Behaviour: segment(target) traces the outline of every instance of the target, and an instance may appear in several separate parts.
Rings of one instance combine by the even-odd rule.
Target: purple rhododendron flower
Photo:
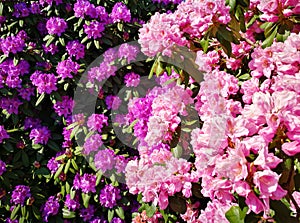
[[[121,199],[120,190],[120,189],[111,185],[105,185],[103,189],[100,192],[99,200],[101,205],[108,208],[112,208],[117,204],[117,200]]]
[[[60,116],[68,117],[72,112],[72,111],[74,104],[74,100],[68,96],[62,96],[62,101],[58,101],[55,103],[53,107],[56,113]]]
[[[80,217],[82,217],[84,221],[88,221],[92,219],[96,210],[94,205],[89,204],[88,208],[84,208],[80,209]]]
[[[112,18],[113,23],[124,21],[122,22],[130,22],[131,20],[131,15],[130,11],[124,3],[120,2],[119,2],[115,4],[110,15],[111,20]]]
[[[4,161],[0,160],[0,177],[6,170],[6,163]]]
[[[66,44],[66,49],[69,55],[71,56],[75,56],[76,60],[83,58],[85,54],[85,45],[81,44],[78,40],[72,40],[74,41],[69,41],[67,45]]]
[[[2,143],[4,139],[10,138],[9,137],[9,136],[3,125],[0,125],[0,143]]]
[[[84,31],[88,36],[88,38],[92,38],[94,39],[101,38],[103,34],[103,32],[105,29],[105,24],[103,23],[101,23],[97,21],[91,21],[89,25],[85,24],[83,25],[84,29]]]
[[[51,135],[51,133],[49,129],[47,127],[43,126],[41,127],[35,128],[31,130],[29,137],[29,138],[33,140],[34,144],[47,144],[48,141]]]
[[[100,150],[95,156],[94,160],[96,168],[104,172],[108,170],[112,170],[115,164],[115,156],[114,151],[113,151],[109,149],[103,149],[105,150]]]
[[[57,17],[52,17],[47,21],[46,26],[46,28],[49,34],[55,34],[59,36],[61,36],[62,32],[63,34],[67,28],[67,24],[65,20],[61,18]]]
[[[29,186],[21,185],[17,185],[13,191],[12,194],[11,199],[11,203],[15,204],[15,205],[19,204],[24,205],[25,199],[31,197],[30,188]]]
[[[57,198],[54,196],[50,196],[46,202],[41,208],[42,213],[43,221],[48,222],[48,217],[50,216],[54,216],[58,214],[60,205],[59,202],[58,198]]]
[[[57,89],[56,85],[57,79],[54,74],[49,74],[43,73],[40,71],[36,71],[31,75],[30,80],[31,80],[33,85],[37,87],[37,89],[40,94],[45,93],[49,94],[53,91],[56,91]]]

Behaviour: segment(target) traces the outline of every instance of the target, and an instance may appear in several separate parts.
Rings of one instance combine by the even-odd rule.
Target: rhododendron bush
[[[0,145],[0,222],[114,222],[216,222],[220,223],[265,222],[300,222],[300,4],[298,0],[195,0],[175,1],[147,0],[105,1],[69,0],[0,1]]]

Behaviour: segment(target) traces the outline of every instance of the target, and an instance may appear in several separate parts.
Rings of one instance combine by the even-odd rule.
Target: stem
[[[243,36],[242,35],[241,40],[243,40],[249,44],[253,47],[257,47],[257,43],[256,45],[254,42],[247,38]]]
[[[296,209],[296,213],[297,213],[296,217],[299,221],[300,215],[300,208],[298,204],[292,195],[293,194],[289,191],[288,190],[288,195],[294,205]]]

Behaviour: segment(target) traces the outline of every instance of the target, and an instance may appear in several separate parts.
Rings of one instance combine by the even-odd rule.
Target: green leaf
[[[73,159],[71,159],[72,165],[75,170],[78,170],[78,166],[75,160]]]
[[[236,5],[236,0],[228,0],[228,4],[230,7],[230,12],[234,11],[234,9]]]
[[[48,140],[47,145],[49,147],[53,150],[58,152],[59,150],[60,152],[60,146],[56,145],[58,144],[52,140]]]
[[[23,27],[24,24],[24,20],[19,20],[19,26],[22,27]]]
[[[250,74],[246,73],[238,77],[239,80],[249,80],[251,78]]]
[[[27,167],[29,166],[29,158],[27,154],[23,149],[22,152],[22,162],[26,168]]]
[[[0,1],[0,14],[1,16],[3,12],[3,8],[4,8],[2,3]]]
[[[65,46],[65,43],[64,38],[60,37],[59,36],[59,41],[62,46]]]
[[[124,212],[123,208],[121,207],[120,207],[115,210],[118,216],[123,220],[125,219]]]
[[[230,57],[231,57],[232,51],[231,43],[223,38],[222,34],[221,36],[219,32],[217,32],[216,36],[221,45],[221,46],[226,54]]]
[[[71,164],[71,160],[69,159],[66,164],[64,169],[64,173],[67,174]]]
[[[145,208],[147,216],[150,218],[155,214],[156,210],[157,209],[155,205],[153,203],[151,206],[147,204],[146,204]]]
[[[1,144],[3,145],[3,147],[9,152],[13,152],[14,151],[14,147],[10,144],[12,143],[6,142]]]
[[[178,144],[175,148],[172,148],[172,153],[175,158],[180,158],[182,155],[183,151],[182,147]]]
[[[83,204],[85,208],[88,208],[89,204],[89,199],[90,201],[91,196],[92,195],[88,194],[82,192],[82,194]]]
[[[62,171],[64,167],[64,164],[60,164],[60,165],[54,176],[54,179],[58,178]]]
[[[54,41],[55,37],[54,36],[50,36],[46,43],[46,47],[47,47]]]
[[[41,103],[45,96],[45,93],[42,93],[37,100],[35,106],[37,106]]]
[[[94,44],[97,49],[100,49],[100,44],[98,40],[94,40]]]
[[[111,222],[114,215],[114,210],[108,210],[108,222]]]
[[[72,211],[68,210],[70,209],[64,208],[62,210],[63,214],[63,218],[68,218],[66,219],[75,218],[76,217],[76,213]]]
[[[206,53],[208,49],[209,43],[209,38],[204,38],[202,39],[201,39],[200,43],[202,47],[204,53]]]
[[[300,222],[295,218],[290,216],[291,211],[280,201],[270,200],[270,206],[275,212],[275,214],[274,219],[278,222],[282,222],[295,223]]]
[[[122,24],[124,23],[118,23],[117,26],[118,30],[122,32],[123,32],[124,25]]]
[[[183,214],[185,213],[187,209],[186,204],[186,203],[185,199],[184,199],[180,197],[169,197],[169,205],[172,210],[178,213]]]
[[[19,59],[15,57],[14,56],[13,61],[14,66],[17,66],[19,62]]]
[[[40,212],[36,206],[32,206],[32,211],[36,219],[39,220],[41,219],[41,215]]]
[[[233,33],[227,29],[225,25],[220,25],[218,28],[217,35],[221,35],[223,39],[227,40],[228,42],[232,42],[233,40]]]
[[[158,64],[157,60],[155,60],[152,66],[149,74],[148,79],[151,79],[153,75],[157,68]]]
[[[273,28],[273,32],[264,40],[262,44],[262,48],[265,48],[271,46],[277,33],[277,31],[278,27],[276,26],[274,30]]]
[[[248,7],[250,3],[250,0],[238,0],[238,2],[241,6],[246,7]]]
[[[15,207],[11,213],[10,218],[14,220],[18,211],[19,211],[21,206],[20,205],[19,203],[16,207],[15,205]]]
[[[246,214],[248,210],[248,209],[246,206],[242,211],[239,206],[232,206],[225,214],[225,216],[228,220],[231,223],[244,223],[244,221]]]

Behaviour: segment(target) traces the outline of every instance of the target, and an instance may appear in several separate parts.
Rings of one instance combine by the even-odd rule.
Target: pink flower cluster
[[[189,44],[185,34],[188,34],[192,38],[196,37],[201,38],[211,25],[217,24],[226,24],[231,20],[229,10],[229,6],[225,6],[225,0],[219,0],[215,1],[211,0],[205,0],[201,1],[197,0],[188,0],[180,3],[177,9],[174,13],[162,14],[157,13],[151,17],[150,21],[147,23],[140,29],[139,42],[142,48],[142,52],[151,57],[155,56],[159,52],[167,56],[171,56],[174,46],[188,46]]]
[[[269,216],[270,209],[269,200],[281,200],[287,193],[279,184],[280,175],[273,171],[282,161],[268,147],[271,142],[277,142],[275,150],[280,151],[289,156],[293,156],[300,153],[299,132],[299,68],[300,34],[291,34],[284,43],[275,43],[270,47],[263,49],[257,47],[252,54],[252,60],[249,65],[252,70],[251,74],[253,78],[243,83],[240,90],[243,95],[244,106],[238,101],[231,100],[231,95],[235,95],[239,91],[238,80],[228,73],[214,69],[211,73],[205,74],[205,80],[201,84],[201,88],[197,97],[196,107],[201,118],[204,122],[203,127],[192,131],[192,143],[196,159],[195,165],[198,173],[202,180],[202,194],[210,198],[215,204],[215,199],[223,205],[229,204],[234,205],[235,199],[232,192],[246,198],[245,202],[253,213],[264,212],[265,216]],[[283,141],[278,145],[277,138],[281,137]],[[206,212],[202,212],[199,218],[203,221],[201,216]],[[262,77],[264,81],[259,82]]]
[[[270,22],[276,22],[280,19],[287,18],[292,15],[296,15],[300,13],[300,5],[299,1],[295,0],[259,0],[258,3],[257,8],[264,13],[259,17],[263,20]]]

